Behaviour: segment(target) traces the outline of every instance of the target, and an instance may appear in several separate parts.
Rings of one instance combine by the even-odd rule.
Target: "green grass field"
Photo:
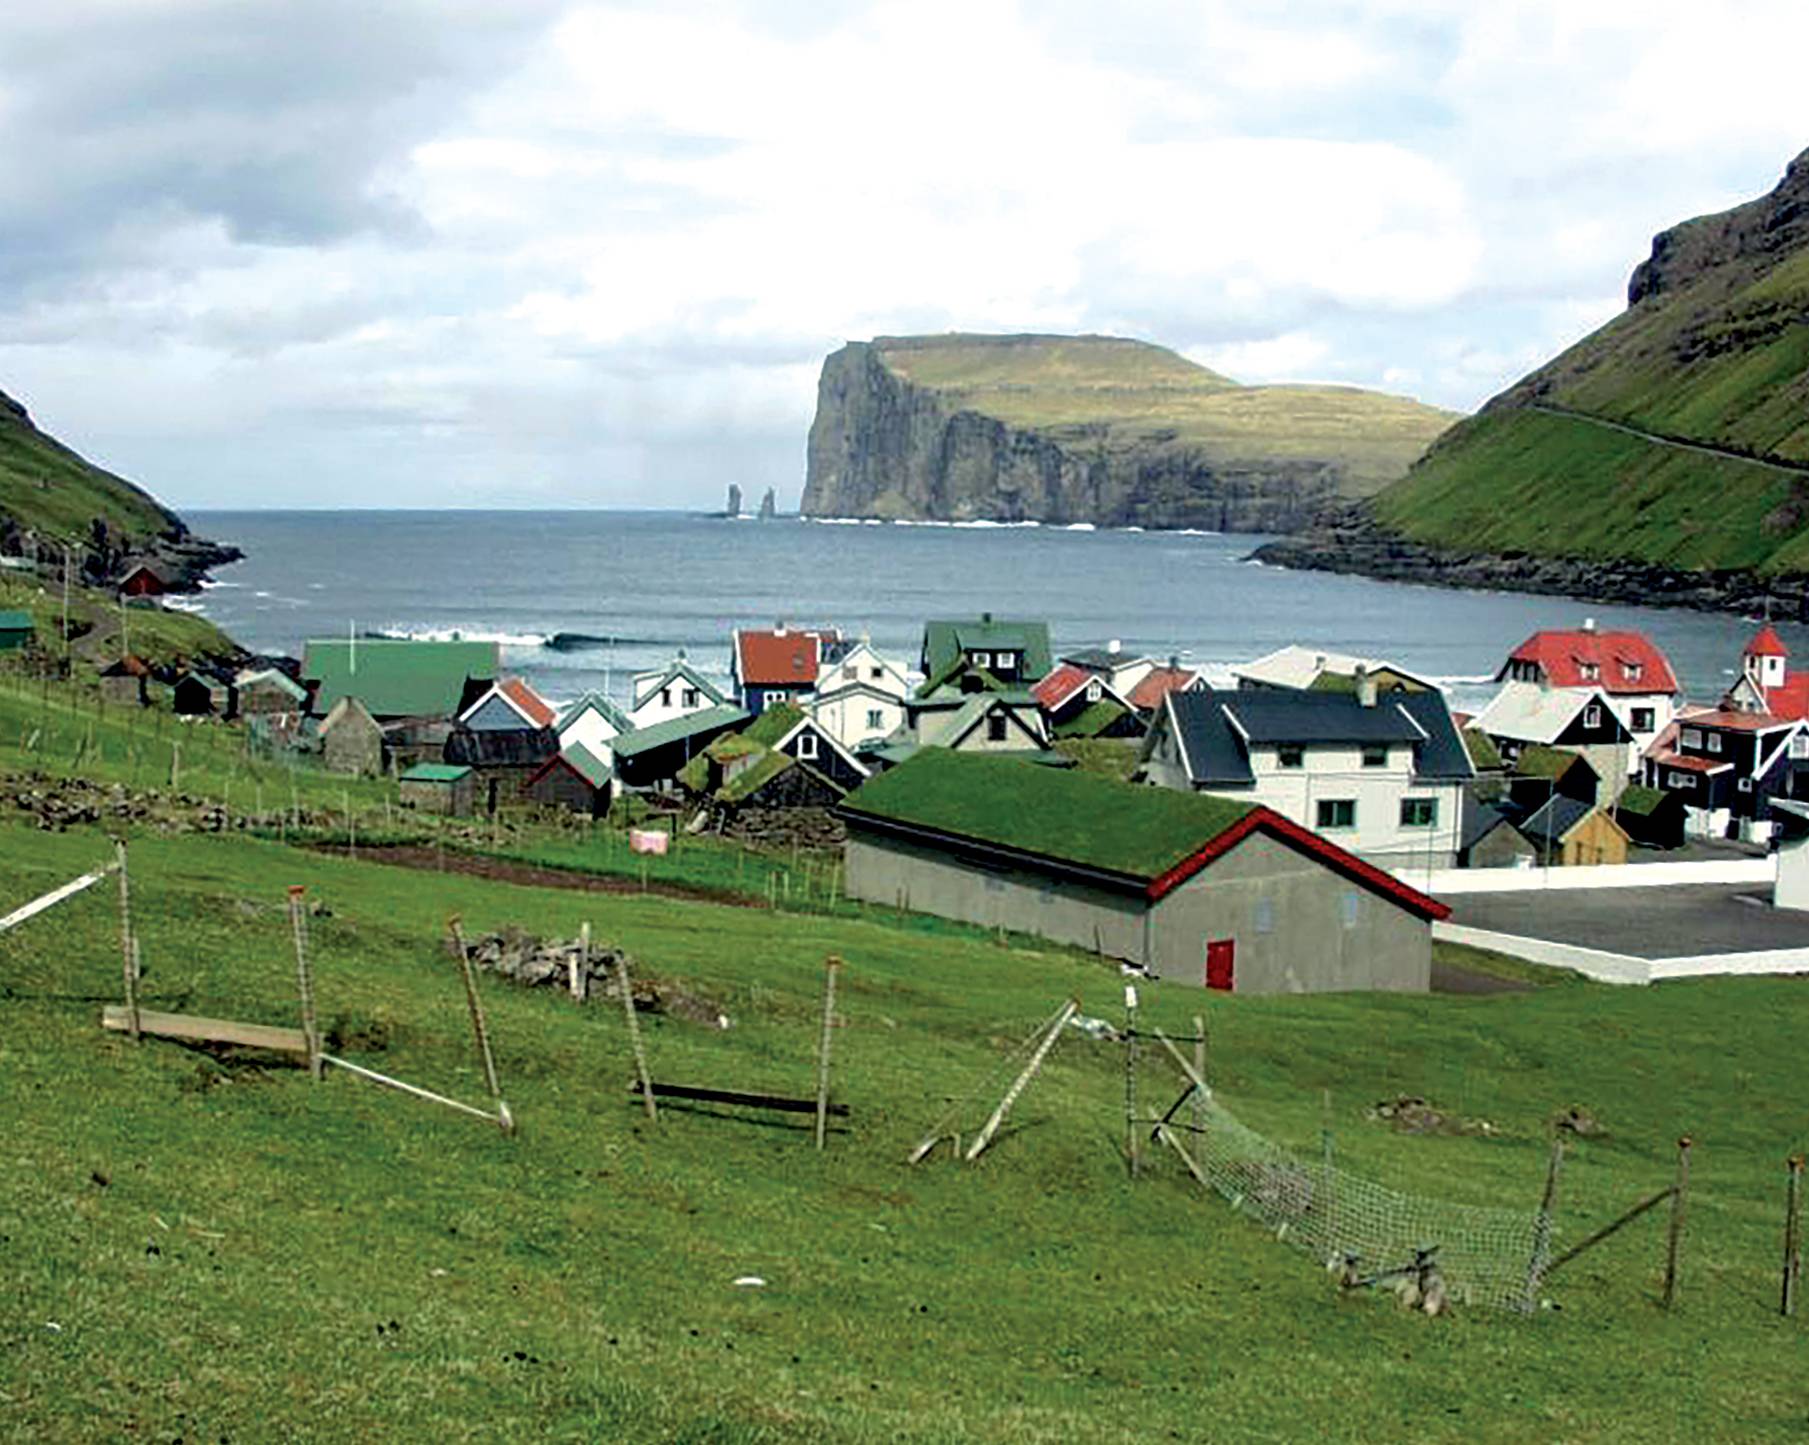
[[[91,519],[103,517],[123,534],[142,539],[153,538],[168,528],[172,517],[146,494],[77,455],[0,404],[0,512],[51,538],[78,544],[89,540]]]
[[[1122,1056],[1117,1046],[1066,1037],[996,1147],[975,1167],[902,1159],[952,1099],[980,1090],[959,1116],[970,1134],[1003,1084],[1015,1045],[1068,994],[1107,1018],[1120,1007],[1117,974],[1067,951],[855,916],[811,917],[656,897],[583,895],[381,867],[239,837],[136,837],[132,899],[148,971],[145,1005],[290,1025],[296,1017],[283,888],[301,882],[330,912],[312,923],[322,1018],[350,1035],[349,1058],[476,1103],[484,1096],[455,969],[440,944],[446,917],[569,937],[585,919],[648,972],[717,1001],[734,1022],[725,1032],[657,1016],[645,1021],[656,1078],[808,1095],[825,954],[844,957],[834,1092],[854,1113],[819,1156],[803,1121],[670,1107],[650,1126],[625,1092],[631,1068],[619,1011],[482,980],[516,1135],[362,1084],[101,1033],[96,1016],[120,991],[117,919],[104,887],[0,937],[0,1082],[11,1167],[0,1175],[0,1415],[13,1438],[874,1440],[1211,1438],[1718,1439],[1801,1432],[1809,1409],[1797,1372],[1805,1324],[1775,1314],[1784,1155],[1803,1142],[1800,980],[1724,980],[1619,991],[1571,980],[1495,996],[1228,998],[1160,986],[1145,991],[1145,1018],[1180,1033],[1205,1009],[1214,1086],[1244,1122],[1308,1153],[1318,1150],[1325,1089],[1340,1164],[1393,1187],[1465,1202],[1533,1205],[1542,1183],[1549,1116],[1582,1104],[1609,1132],[1577,1144],[1562,1176],[1560,1242],[1669,1182],[1678,1132],[1699,1139],[1679,1309],[1656,1308],[1663,1218],[1651,1217],[1551,1281],[1554,1308],[1529,1317],[1477,1310],[1429,1321],[1371,1294],[1341,1299],[1327,1275],[1159,1160],[1133,1184],[1121,1161]],[[0,821],[0,912],[107,856],[97,829],[45,834]],[[1364,1117],[1372,1103],[1401,1093],[1492,1124],[1494,1134],[1404,1136]],[[1179,1075],[1150,1060],[1142,1088],[1166,1102]]]

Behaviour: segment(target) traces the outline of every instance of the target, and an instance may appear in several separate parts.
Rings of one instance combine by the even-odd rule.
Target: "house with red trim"
[[[1249,993],[1379,990],[1425,992],[1430,986],[1431,924],[1448,916],[1448,907],[1263,804],[1124,784],[1087,772],[1040,767],[1028,761],[926,748],[852,792],[835,811],[845,825],[844,877],[847,896],[998,929],[1016,930],[1093,951],[1176,983]]]
[[[815,695],[824,666],[838,658],[845,645],[837,629],[798,629],[781,620],[773,629],[736,628],[733,634],[731,673],[735,696],[746,711],[756,715],[774,704],[807,702]]]
[[[1047,730],[1052,738],[1141,738],[1145,731],[1143,719],[1127,698],[1116,689],[1106,675],[1064,660],[1029,689],[1042,713]]]
[[[1632,738],[1628,771],[1638,773],[1640,754],[1666,729],[1676,713],[1681,691],[1674,671],[1663,651],[1641,632],[1598,628],[1593,618],[1586,618],[1581,628],[1538,630],[1513,650],[1496,675],[1496,681],[1530,683],[1546,688],[1600,693]]]

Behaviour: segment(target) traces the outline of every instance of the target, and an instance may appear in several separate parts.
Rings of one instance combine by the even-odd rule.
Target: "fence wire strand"
[[[1204,1132],[1185,1131],[1183,1143],[1213,1186],[1238,1211],[1261,1222],[1283,1240],[1334,1269],[1354,1255],[1358,1274],[1369,1275],[1409,1266],[1417,1249],[1436,1245],[1438,1270],[1456,1303],[1519,1310],[1527,1309],[1549,1257],[1550,1229],[1536,1208],[1521,1210],[1466,1205],[1402,1193],[1323,1162],[1305,1160],[1246,1127],[1213,1096],[1206,1103]]]

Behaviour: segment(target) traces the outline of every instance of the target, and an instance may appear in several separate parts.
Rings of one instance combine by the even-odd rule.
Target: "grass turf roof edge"
[[[1039,767],[1022,760],[961,754],[931,747],[863,784],[839,806],[850,815],[910,826],[1152,882],[1249,814],[1253,805],[1220,798],[1119,783],[1096,775]]]

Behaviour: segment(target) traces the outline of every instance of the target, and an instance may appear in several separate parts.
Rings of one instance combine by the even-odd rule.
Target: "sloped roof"
[[[1467,791],[1462,795],[1461,804],[1459,851],[1465,851],[1473,847],[1497,828],[1510,822],[1506,814],[1491,805],[1476,798]]]
[[[767,708],[741,731],[742,736],[762,746],[769,747],[775,746],[806,717],[804,711],[794,704],[788,702]]]
[[[612,775],[612,768],[604,763],[582,744],[571,744],[561,749],[557,759],[563,762],[594,788],[600,789],[607,785]]]
[[[1510,661],[1537,664],[1553,687],[1566,688],[1598,687],[1609,694],[1676,693],[1679,689],[1675,674],[1664,652],[1642,633],[1630,630],[1569,629],[1537,631],[1510,654]],[[1594,666],[1596,676],[1585,676],[1584,668]]]
[[[272,686],[299,702],[306,699],[306,689],[278,668],[263,668],[241,672],[236,679],[236,687],[242,691],[261,686]]]
[[[1767,708],[1774,716],[1794,721],[1809,719],[1809,671],[1792,670],[1787,672],[1783,684],[1764,689],[1764,700]]]
[[[1474,775],[1468,757],[1439,692],[1390,694],[1365,707],[1353,694],[1275,689],[1226,691],[1207,688],[1170,694],[1165,702],[1191,782],[1198,784],[1248,785],[1255,780],[1248,759],[1248,744],[1407,744],[1416,746],[1415,774],[1427,780],[1462,780]]]
[[[1537,843],[1545,840],[1548,836],[1554,841],[1563,841],[1596,810],[1595,805],[1559,794],[1554,795],[1520,821],[1517,826],[1522,835]]]
[[[438,763],[422,762],[412,766],[400,775],[399,782],[425,782],[450,784],[470,775],[473,770],[467,766]]]
[[[1200,675],[1197,670],[1177,667],[1159,666],[1152,669],[1130,692],[1128,702],[1139,711],[1151,711],[1159,707],[1168,693],[1190,689],[1198,680]]]
[[[1630,783],[1614,802],[1617,812],[1644,817],[1653,814],[1676,796],[1660,789]]]
[[[0,631],[33,631],[34,623],[30,613],[22,610],[0,610]]]
[[[358,696],[374,716],[455,716],[468,678],[494,679],[500,666],[500,644],[480,641],[412,641],[381,639],[310,639],[305,645],[302,676],[319,682],[312,708],[320,714],[330,710],[341,697]]]
[[[965,651],[1014,651],[1023,653],[1022,677],[1033,681],[1050,671],[1051,659],[1047,622],[1039,621],[1005,621],[985,615],[977,619],[939,619],[926,621],[922,647],[921,666],[926,675],[933,677],[945,671],[951,662]]]
[[[1079,770],[1039,767],[1006,757],[957,753],[925,747],[910,759],[864,783],[836,811],[853,825],[975,846],[1029,862],[1048,862],[1156,901],[1258,830],[1427,918],[1446,917],[1445,906],[1264,807],[1190,793],[1125,784]]]
[[[1522,742],[1550,743],[1555,741],[1590,703],[1599,703],[1605,712],[1612,713],[1598,689],[1586,688],[1546,687],[1534,682],[1508,681],[1475,719],[1474,725],[1492,738],[1503,737]]]
[[[1743,649],[1742,656],[1773,656],[1788,657],[1788,650],[1773,626],[1767,621],[1749,641]]]
[[[1388,672],[1423,687],[1432,686],[1423,679],[1385,660],[1359,657],[1319,648],[1290,644],[1249,662],[1232,666],[1232,677],[1269,687],[1309,689],[1326,673],[1353,678],[1358,666],[1370,673]]]
[[[733,728],[747,721],[750,715],[743,709],[730,705],[719,705],[644,728],[635,729],[621,735],[612,742],[612,749],[619,757],[633,757],[665,745],[709,732],[718,732]]]
[[[1724,709],[1700,709],[1678,715],[1678,722],[1684,727],[1704,727],[1722,730],[1744,732],[1767,732],[1790,726],[1793,720],[1770,713],[1755,713]]]
[[[682,657],[678,657],[664,668],[637,674],[633,680],[633,707],[638,710],[658,691],[676,681],[682,680],[695,688],[714,705],[721,705],[730,701],[726,694]]]
[[[1542,744],[1536,744],[1524,748],[1515,762],[1513,771],[1517,776],[1556,781],[1580,764],[1595,771],[1578,753]]]
[[[588,712],[595,712],[619,732],[629,731],[631,725],[626,715],[614,702],[598,692],[591,691],[584,694],[561,713],[553,724],[555,730],[562,735]]]
[[[783,631],[740,628],[734,632],[737,676],[744,685],[814,687],[819,673],[822,639],[817,631],[788,628]]]
[[[502,680],[498,685],[498,691],[512,702],[537,727],[552,727],[556,721],[557,715],[555,709],[523,679],[515,676]]]
[[[1424,781],[1466,781],[1476,776],[1470,753],[1457,727],[1442,693],[1435,688],[1419,692],[1393,692],[1384,694],[1378,702],[1377,707],[1394,706],[1403,711],[1425,736],[1415,749],[1414,774]]]
[[[1461,729],[1461,739],[1474,769],[1500,769],[1504,763],[1499,751],[1489,737],[1479,729],[1472,726],[1466,726]]]
[[[1031,690],[1038,703],[1047,710],[1055,711],[1088,685],[1099,681],[1097,675],[1071,662],[1063,662],[1035,683]]]
[[[956,712],[940,735],[942,745],[951,746],[971,731],[997,706],[1004,708],[1014,727],[1031,740],[1032,746],[1041,746],[1041,741],[1033,727],[1018,716],[1016,708],[1005,695],[982,692],[971,695]]]
[[[1352,694],[1278,690],[1207,693],[1226,708],[1249,741],[1263,743],[1411,743],[1421,741],[1422,731],[1395,703],[1402,701],[1391,696],[1366,707]],[[1199,694],[1182,694],[1183,701]]]
[[[1105,696],[1054,727],[1054,735],[1059,738],[1095,738],[1131,711],[1109,695]]]

